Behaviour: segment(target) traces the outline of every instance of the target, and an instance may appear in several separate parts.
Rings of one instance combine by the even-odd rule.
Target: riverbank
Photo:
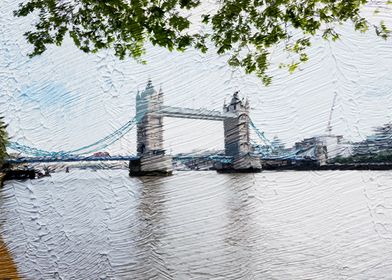
[[[8,250],[1,237],[0,238],[0,279],[18,280],[20,278],[18,274],[16,266]]]
[[[343,170],[341,171],[348,170],[371,170],[378,171],[392,170],[392,163],[356,163],[354,164],[330,164],[318,166],[319,165],[263,165],[263,170],[282,170],[305,171],[312,171],[333,170],[331,171],[338,170]]]
[[[3,179],[4,181],[9,180],[15,180],[34,179],[39,177],[40,172],[36,170],[32,169],[10,169],[4,171],[4,177]]]
[[[16,266],[6,246],[3,241],[1,235],[0,236],[0,279],[18,280],[20,278],[18,274]],[[3,186],[4,180],[6,174],[1,172],[0,175],[0,187]],[[0,234],[1,234],[1,227],[0,229]]]
[[[211,166],[209,169],[188,169],[175,168],[176,171],[204,171],[208,170],[215,171],[219,173],[256,173],[264,171],[330,171],[360,170],[364,171],[368,170],[379,171],[392,170],[392,163],[363,163],[341,164],[336,163],[318,166],[315,162],[311,162],[304,164],[291,164],[288,162],[273,163],[269,162],[262,164],[262,170],[218,170]],[[27,165],[20,169],[10,169],[2,170],[0,174],[2,174],[1,181],[12,180],[17,180],[36,179],[48,176],[53,173],[62,172],[71,172],[75,170],[90,170],[94,171],[101,170],[116,170],[121,169],[128,170],[128,166],[122,165],[115,165],[111,166],[99,164],[95,165],[78,165],[70,166],[66,165],[44,166],[36,165],[27,167]]]

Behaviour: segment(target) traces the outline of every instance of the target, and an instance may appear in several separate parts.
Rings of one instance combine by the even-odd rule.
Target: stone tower
[[[137,154],[140,159],[131,160],[129,165],[130,175],[132,176],[149,175],[170,175],[172,172],[172,160],[170,156],[166,156],[163,147],[163,117],[161,110],[163,103],[163,94],[162,90],[156,91],[153,86],[151,80],[149,80],[144,91],[140,93],[138,91],[136,98],[137,137]]]
[[[233,118],[226,118],[224,121],[224,128],[225,150],[225,154],[228,156],[237,156],[237,155],[250,153],[249,136],[249,104],[248,100],[240,100],[238,96],[238,92],[235,92],[229,104],[227,105],[225,104],[223,108],[224,112],[234,113],[237,116]]]
[[[225,152],[225,156],[233,156],[233,161],[229,169],[236,171],[261,171],[261,162],[259,157],[252,154],[253,150],[250,144],[249,127],[249,110],[250,108],[248,100],[240,99],[238,91],[233,94],[233,96],[229,104],[223,106],[223,113],[231,113],[234,117],[229,117],[224,120],[224,130]]]
[[[159,112],[163,103],[163,92],[160,90],[156,91],[152,84],[151,80],[149,80],[144,91],[140,93],[138,92],[136,98],[137,135],[137,152],[139,156],[150,154],[159,154],[164,153],[163,146],[163,117]]]

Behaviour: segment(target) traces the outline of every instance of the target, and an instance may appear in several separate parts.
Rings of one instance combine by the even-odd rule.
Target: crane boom
[[[334,109],[337,96],[337,92],[335,92],[335,93],[332,104],[329,116],[326,132],[329,134],[327,135],[331,135],[332,131],[332,127],[331,123],[332,119],[332,116]]]

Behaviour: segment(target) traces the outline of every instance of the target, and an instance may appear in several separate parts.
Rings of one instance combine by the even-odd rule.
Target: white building
[[[307,155],[312,155],[317,158],[321,165],[325,164],[332,159],[338,157],[347,157],[352,155],[352,147],[351,143],[343,140],[343,136],[339,135],[321,135],[307,138],[302,141],[295,144],[295,148],[299,150],[304,150],[305,152],[300,154]]]

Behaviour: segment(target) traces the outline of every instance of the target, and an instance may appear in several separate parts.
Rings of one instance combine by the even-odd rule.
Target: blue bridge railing
[[[115,131],[95,142],[75,149],[64,151],[49,151],[36,148],[21,144],[17,142],[11,142],[8,144],[8,148],[19,152],[23,155],[28,155],[23,157],[15,159],[10,159],[6,162],[13,163],[19,163],[23,162],[27,163],[38,162],[63,162],[86,161],[116,161],[137,159],[137,157],[133,155],[117,156],[103,157],[91,156],[86,156],[105,149],[122,138],[135,127],[139,120],[137,117],[134,117],[127,122]],[[255,132],[261,145],[255,141],[251,141],[255,152],[259,154],[261,158],[288,159],[300,158],[299,154],[304,151],[297,150],[293,151],[281,151],[271,143],[262,131],[256,127],[252,120],[250,120],[249,125]],[[192,156],[174,156],[173,160],[187,161],[197,159],[202,159],[215,161],[219,161],[223,163],[229,163],[232,161],[232,157],[220,155]]]

